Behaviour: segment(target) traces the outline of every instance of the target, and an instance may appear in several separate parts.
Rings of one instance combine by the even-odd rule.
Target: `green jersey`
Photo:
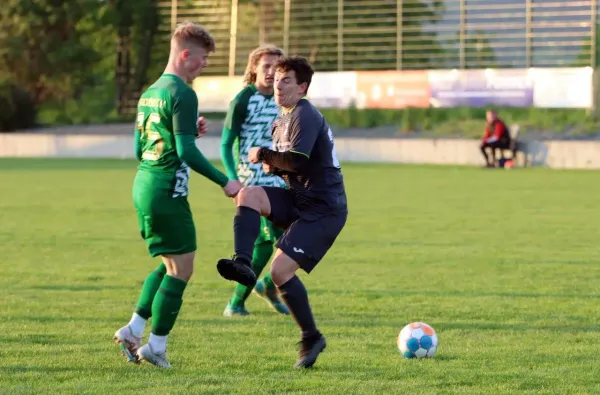
[[[227,178],[210,164],[195,147],[194,139],[197,133],[198,107],[198,100],[195,92],[179,77],[169,74],[164,74],[143,93],[138,103],[137,113],[136,134],[140,138],[136,142],[136,155],[140,161],[139,172],[147,174],[144,179],[156,189],[162,189],[169,188],[173,198],[187,196],[190,171],[190,167],[222,186],[226,184]]]
[[[271,186],[285,187],[285,182],[278,176],[264,172],[261,163],[255,164],[250,163],[248,159],[248,153],[251,147],[272,147],[272,141],[271,128],[273,120],[277,117],[279,111],[272,95],[264,95],[253,85],[249,85],[240,92],[231,102],[225,121],[221,149],[224,164],[230,179],[238,179],[246,185]]]
[[[200,152],[196,144],[196,137],[198,133],[198,100],[194,91],[179,77],[171,74],[164,74],[143,93],[138,103],[138,111],[135,134],[135,153],[140,163],[133,184],[133,199],[138,218],[139,229],[152,256],[185,254],[196,250],[196,238],[195,227],[188,200],[188,182],[191,169],[223,187],[229,182],[227,176],[216,169]]]

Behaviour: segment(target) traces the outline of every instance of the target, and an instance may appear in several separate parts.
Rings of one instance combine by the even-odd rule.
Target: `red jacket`
[[[498,141],[505,139],[510,139],[510,134],[509,136],[508,130],[506,126],[502,121],[498,119],[491,124],[487,124],[484,132],[483,141],[489,142]]]

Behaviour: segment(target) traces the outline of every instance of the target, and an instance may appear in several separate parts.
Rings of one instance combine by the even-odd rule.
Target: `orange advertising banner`
[[[357,71],[357,108],[366,108],[399,109],[407,107],[429,107],[430,97],[430,90],[427,70],[407,70],[405,71]]]

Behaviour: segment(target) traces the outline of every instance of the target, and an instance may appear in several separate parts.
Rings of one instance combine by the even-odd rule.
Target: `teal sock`
[[[141,293],[139,297],[135,313],[147,320],[152,316],[152,303],[157,292],[166,273],[166,266],[162,262],[155,270],[148,275],[144,282]]]
[[[276,291],[277,289],[275,285],[272,280],[270,272],[269,271],[262,279],[263,283],[264,283],[267,290],[270,291]]]
[[[253,255],[251,265],[252,269],[256,275],[258,277],[268,262],[273,252],[273,244],[269,242],[265,242],[254,246]],[[235,306],[243,306],[246,300],[251,293],[253,288],[248,287],[238,284],[235,289],[234,295],[231,300],[231,304]]]
[[[165,336],[169,334],[175,323],[183,302],[182,298],[187,282],[181,279],[173,277],[166,274],[155,297],[152,306],[152,313],[153,317],[152,324],[152,334],[159,336]]]

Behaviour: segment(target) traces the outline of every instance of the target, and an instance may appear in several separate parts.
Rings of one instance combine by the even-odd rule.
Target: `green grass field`
[[[350,206],[349,222],[334,247],[312,275],[300,274],[307,287],[318,323],[329,342],[313,371],[293,371],[299,333],[291,318],[274,315],[260,298],[251,295],[247,305],[253,316],[228,320],[221,315],[234,285],[221,279],[215,268],[216,259],[231,254],[233,205],[217,188],[197,175],[192,178],[191,202],[198,227],[199,247],[196,273],[185,295],[183,310],[168,344],[172,370],[126,364],[112,340],[113,332],[128,321],[144,277],[159,262],[148,257],[139,235],[130,196],[135,167],[134,161],[0,160],[0,246],[2,253],[0,284],[0,393],[123,394],[128,393],[171,394],[600,394],[598,369],[600,276],[598,172],[537,170],[500,171],[453,167],[425,167],[390,165],[346,165],[345,170]],[[406,323],[424,320],[436,329],[441,343],[435,358],[428,360],[405,360],[396,349],[396,336]]]

